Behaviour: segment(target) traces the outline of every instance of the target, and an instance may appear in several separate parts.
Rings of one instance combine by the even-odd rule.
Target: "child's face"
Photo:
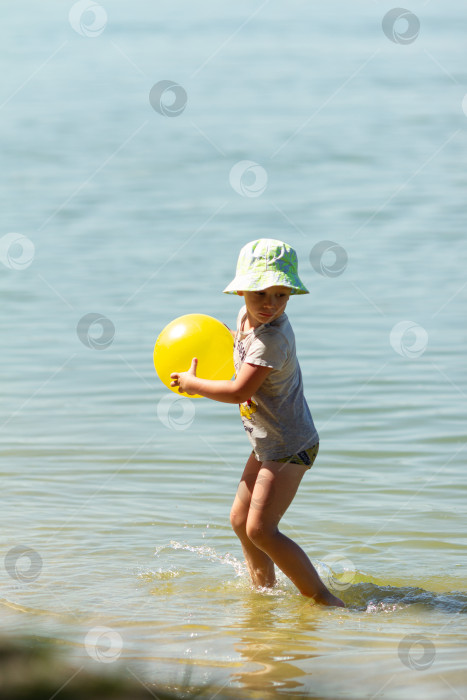
[[[251,327],[256,327],[262,324],[271,322],[276,319],[284,312],[289,299],[291,290],[283,286],[273,286],[261,291],[238,291],[238,295],[244,297],[247,310],[248,317]]]

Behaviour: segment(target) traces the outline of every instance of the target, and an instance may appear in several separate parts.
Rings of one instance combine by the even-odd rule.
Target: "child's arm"
[[[171,386],[176,387],[188,394],[198,394],[210,399],[226,403],[239,404],[249,399],[258,389],[272,370],[272,368],[244,363],[234,380],[209,380],[196,377],[197,359],[193,358],[191,368],[186,372],[171,374],[172,381]]]

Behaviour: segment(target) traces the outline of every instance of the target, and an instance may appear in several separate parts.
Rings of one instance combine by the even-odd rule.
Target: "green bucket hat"
[[[297,255],[294,249],[285,243],[275,239],[260,239],[247,243],[241,250],[238,259],[235,278],[222,292],[236,295],[240,291],[260,291],[272,286],[284,286],[291,289],[291,294],[305,294],[309,293],[299,278],[297,270],[298,266]]]

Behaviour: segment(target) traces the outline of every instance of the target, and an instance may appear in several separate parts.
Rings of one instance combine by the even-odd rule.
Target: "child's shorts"
[[[312,466],[315,460],[318,453],[319,447],[319,442],[304,451],[299,452],[291,456],[273,460],[277,462],[297,464],[308,466],[308,470]]]

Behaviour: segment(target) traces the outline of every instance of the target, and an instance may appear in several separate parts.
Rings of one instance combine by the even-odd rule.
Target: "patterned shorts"
[[[313,464],[319,451],[319,442],[304,451],[299,452],[291,456],[283,458],[278,459],[274,459],[274,461],[284,463],[299,464],[307,466],[309,469]]]

